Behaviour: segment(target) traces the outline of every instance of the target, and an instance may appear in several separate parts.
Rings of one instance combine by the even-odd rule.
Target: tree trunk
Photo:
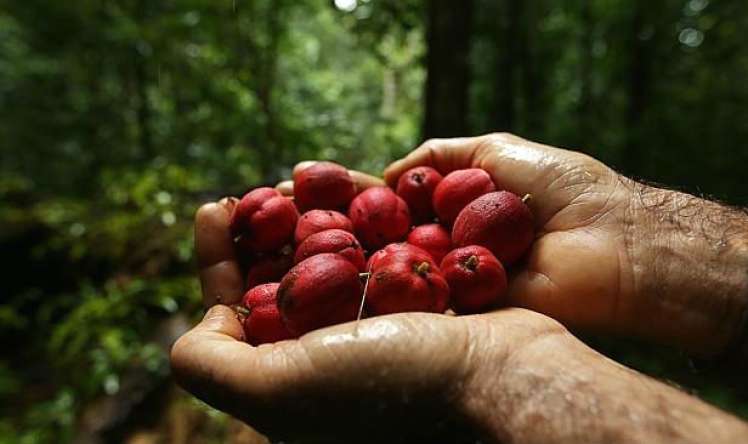
[[[630,174],[642,175],[645,159],[645,153],[642,147],[641,135],[642,131],[641,125],[643,113],[647,110],[651,71],[651,55],[649,47],[651,43],[644,40],[647,32],[647,19],[645,10],[648,6],[644,4],[644,0],[636,0],[630,24],[630,33],[629,37],[630,45],[629,61],[627,83],[627,93],[628,99],[625,117],[626,143],[623,163],[624,171]]]
[[[590,138],[592,129],[591,121],[593,118],[592,105],[593,36],[594,30],[594,26],[591,8],[591,2],[587,1],[581,2],[580,21],[580,35],[579,46],[580,60],[579,67],[580,95],[577,110],[577,129],[574,142],[579,147],[583,147],[590,142]]]
[[[495,80],[493,90],[494,97],[491,117],[493,129],[500,131],[513,131],[515,119],[515,91],[516,87],[515,74],[516,63],[518,58],[518,37],[521,27],[521,18],[522,0],[506,0],[502,2],[500,14],[501,20],[494,33],[496,54],[495,59]]]
[[[152,134],[150,129],[151,117],[151,111],[148,99],[148,85],[149,81],[148,77],[147,56],[135,47],[133,53],[135,93],[137,102],[136,107],[136,116],[138,135],[138,144],[141,150],[140,154],[141,159],[148,160],[152,159],[156,154],[153,148]],[[134,13],[134,17],[140,32],[144,33],[148,17],[148,4],[146,0],[139,0]]]
[[[425,115],[423,127],[423,138],[439,137],[462,136],[469,134],[467,123],[468,111],[468,91],[470,80],[470,72],[469,59],[472,25],[473,0],[465,0],[461,2],[455,2],[448,0],[430,0],[427,7],[428,12],[427,31],[427,76],[425,96]]]
[[[151,111],[148,101],[147,90],[148,85],[146,61],[144,56],[136,51],[135,58],[135,88],[137,101],[136,114],[138,133],[138,141],[141,151],[141,158],[148,161],[154,157],[152,138],[150,129]]]
[[[521,54],[522,79],[524,103],[523,117],[524,123],[523,127],[529,138],[542,139],[544,135],[546,110],[545,91],[547,84],[543,69],[543,55],[541,51],[541,43],[537,38],[540,14],[538,1],[525,0],[522,4],[522,9],[521,13],[524,17],[523,24]]]

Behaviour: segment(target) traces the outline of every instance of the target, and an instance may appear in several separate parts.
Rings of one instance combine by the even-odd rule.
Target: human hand
[[[457,169],[476,167],[489,171],[498,187],[519,195],[532,194],[529,204],[536,217],[537,236],[525,263],[516,270],[510,284],[510,304],[536,310],[561,321],[568,326],[586,331],[633,335],[677,345],[695,352],[716,353],[722,350],[739,331],[741,316],[748,306],[746,238],[735,235],[748,231],[735,229],[731,235],[721,235],[718,226],[740,224],[748,228],[746,217],[717,204],[680,193],[639,184],[618,174],[602,163],[584,154],[534,143],[509,134],[492,134],[481,137],[431,140],[385,170],[385,181],[393,187],[402,173],[415,166],[430,165],[444,174]],[[717,232],[718,239],[711,239],[705,232]]]
[[[234,200],[228,199],[201,207],[196,219],[196,243],[205,305],[212,306],[202,323],[184,336],[172,347],[172,369],[178,382],[201,399],[249,423],[274,438],[352,442],[440,439],[450,442],[470,442],[475,432],[490,442],[509,441],[544,442],[600,442],[617,435],[617,442],[666,442],[675,437],[701,442],[704,437],[703,421],[709,420],[727,440],[745,434],[745,426],[735,419],[674,390],[612,363],[579,342],[557,322],[536,312],[515,308],[480,315],[456,317],[421,313],[406,313],[362,320],[315,331],[298,339],[254,347],[242,341],[243,329],[234,312],[225,305],[240,301],[244,285],[228,227]],[[663,403],[687,413],[679,417],[677,429],[660,407]],[[360,187],[379,183],[376,179],[356,175]],[[622,418],[618,413],[624,409],[629,415]],[[537,418],[543,418],[543,427],[538,427]],[[593,406],[597,415],[588,414]]]
[[[439,437],[453,443],[445,434],[463,430],[461,414],[467,394],[478,390],[473,384],[473,376],[478,368],[499,372],[506,356],[549,333],[564,330],[557,322],[537,313],[516,309],[478,316],[460,317],[421,313],[407,313],[352,322],[309,333],[300,339],[255,347],[244,342],[242,326],[229,305],[239,302],[243,293],[243,280],[229,231],[229,218],[235,202],[232,198],[205,205],[197,213],[195,230],[197,255],[205,305],[211,308],[202,323],[178,341],[172,349],[172,368],[179,383],[206,402],[239,418],[275,439],[333,440],[347,442],[412,440],[414,436]],[[359,189],[382,184],[382,180],[354,172],[353,176]],[[277,187],[288,195],[292,188],[285,182]],[[297,170],[310,165],[303,162]]]
[[[488,373],[501,374],[510,355],[542,338],[565,331],[559,324],[542,315],[522,309],[509,309],[485,315],[457,317],[422,313],[408,313],[365,319],[314,331],[298,339],[254,347],[242,341],[242,326],[229,306],[217,305],[210,309],[202,323],[178,341],[172,350],[172,369],[179,384],[209,404],[246,422],[272,439],[310,442],[412,442],[418,438],[448,442],[475,442],[469,439],[479,427],[468,418],[467,401],[489,386]]]

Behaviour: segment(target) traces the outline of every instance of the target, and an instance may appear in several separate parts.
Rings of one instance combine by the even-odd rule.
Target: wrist
[[[748,307],[748,217],[741,211],[690,195],[636,183],[632,187],[631,203],[629,212],[630,230],[627,237],[634,278],[634,293],[628,316],[632,332],[640,336],[675,345],[701,355],[715,355],[723,352],[741,336]]]
[[[489,442],[510,442],[521,441],[535,431],[532,426],[533,418],[527,416],[533,411],[540,411],[534,403],[548,381],[555,376],[557,368],[549,363],[563,366],[567,357],[575,355],[575,347],[581,345],[560,323],[537,313],[521,309],[509,309],[499,323],[490,323],[474,329],[474,343],[479,344],[473,352],[470,369],[456,407],[467,424]]]

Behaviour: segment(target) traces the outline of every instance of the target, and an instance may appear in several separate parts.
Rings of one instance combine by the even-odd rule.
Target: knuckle
[[[511,141],[519,139],[517,138],[519,137],[512,133],[508,132],[492,132],[487,135],[488,140],[492,144],[504,144]]]
[[[421,145],[421,149],[428,151],[434,151],[439,149],[442,145],[442,139],[432,138],[427,140]]]

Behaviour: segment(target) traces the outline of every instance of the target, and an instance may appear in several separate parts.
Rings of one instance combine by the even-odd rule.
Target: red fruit
[[[315,233],[330,229],[340,229],[353,233],[353,227],[352,222],[344,215],[336,211],[330,210],[310,210],[302,215],[298,221],[295,232],[295,240],[297,245],[300,245],[306,238]]]
[[[263,187],[251,191],[244,196],[235,207],[232,213],[230,223],[230,230],[234,237],[241,236],[243,244],[254,251],[262,252],[276,250],[280,248],[291,240],[298,218],[298,213],[292,201],[282,195],[274,189]]]
[[[287,273],[294,264],[291,247],[284,247],[279,253],[263,256],[250,265],[246,280],[246,288],[250,289],[258,285],[271,282],[279,282],[282,277]]]
[[[386,187],[374,187],[366,190],[354,198],[349,209],[349,217],[352,222],[356,236],[366,248],[373,250],[382,247],[387,244],[404,240],[410,227],[410,215],[408,207],[404,200],[398,196],[390,189]]]
[[[450,306],[458,313],[478,313],[500,304],[505,296],[507,288],[507,279],[505,271],[502,265],[489,250],[480,246],[473,245],[456,249],[447,254],[441,264],[441,270],[449,285],[450,291]]]
[[[338,229],[329,229],[312,235],[306,238],[297,249],[295,255],[294,262],[298,263],[312,256],[323,253],[338,253],[353,264],[358,270],[364,272],[366,261],[363,250],[361,246],[352,233]]]
[[[487,194],[474,200],[461,211],[454,225],[452,232],[452,239],[455,246],[480,245],[490,250],[502,264],[509,265],[517,261],[528,249],[534,238],[533,214],[521,198],[510,192],[502,191]]]
[[[462,209],[472,201],[478,197],[496,190],[495,185],[487,172],[481,169],[474,168],[453,171],[449,174],[439,183],[434,192],[433,199],[433,206],[441,222],[446,225],[451,225],[455,220]]]
[[[449,286],[430,255],[424,251],[416,248],[402,248],[397,251],[380,256],[374,263],[369,280],[366,298],[367,312],[372,315],[379,315],[402,312],[415,311],[442,313],[446,310],[449,297]]]
[[[452,244],[450,234],[445,228],[438,224],[429,224],[416,227],[408,234],[407,243],[421,248],[430,254],[436,263],[440,263],[443,258],[452,248]]]
[[[434,191],[443,178],[441,174],[433,168],[425,166],[410,169],[400,176],[396,189],[397,194],[408,204],[412,219],[416,222],[424,222],[433,220],[434,216],[433,203],[432,203]]]
[[[279,283],[269,283],[254,287],[245,294],[242,303],[247,308],[248,313],[243,323],[245,337],[248,342],[253,345],[275,342],[286,339],[290,339],[295,337],[284,325],[277,307],[277,302],[276,297]]]
[[[331,162],[317,162],[298,173],[294,178],[294,189],[295,203],[302,212],[314,209],[338,209],[347,206],[356,194],[354,181],[345,167]]]
[[[356,319],[362,293],[362,287],[357,268],[339,254],[323,253],[311,257],[301,262],[291,269],[282,280],[278,292],[278,305],[284,322],[290,331],[300,334],[319,328]]]
[[[366,269],[370,270],[374,268],[380,259],[393,255],[398,255],[411,253],[422,254],[429,254],[424,250],[408,243],[403,242],[401,243],[392,243],[372,254],[369,258],[366,265]]]

